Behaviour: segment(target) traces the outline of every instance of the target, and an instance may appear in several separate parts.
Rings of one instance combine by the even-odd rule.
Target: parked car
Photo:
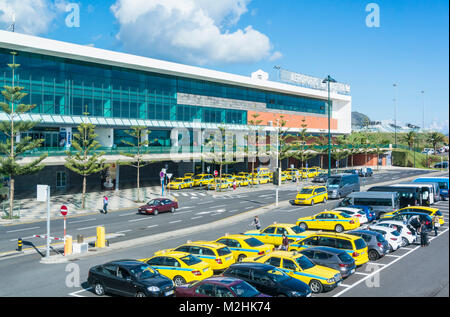
[[[368,255],[370,261],[375,261],[379,259],[388,253],[390,249],[388,241],[384,237],[384,235],[378,232],[361,229],[359,230],[349,231],[348,234],[358,236],[364,239],[368,247]]]
[[[312,182],[317,183],[326,183],[328,178],[328,174],[326,173],[319,173],[318,175],[313,178]]]
[[[340,271],[342,277],[345,278],[351,275],[355,272],[356,267],[355,260],[346,252],[342,250],[334,248],[328,247],[312,247],[299,252],[308,257],[313,263]]]
[[[175,212],[176,209],[178,209],[178,204],[177,200],[173,199],[174,200],[167,198],[156,198],[151,200],[145,205],[141,206],[137,209],[140,214],[152,214],[156,216],[157,215],[161,212]]]
[[[371,206],[355,205],[348,205],[347,207],[353,208],[357,208],[362,210],[365,212],[366,216],[370,223],[376,219],[376,214]]]
[[[338,208],[334,208],[333,211],[340,211],[345,213],[351,216],[352,217],[357,217],[359,220],[360,224],[365,224],[369,222],[369,221],[366,215],[365,211],[359,208],[345,207],[340,207]]]
[[[331,199],[339,199],[345,197],[351,193],[360,191],[360,182],[359,178],[357,174],[338,174],[336,175],[332,175],[327,179],[327,183],[328,197]]]
[[[311,297],[311,289],[307,284],[299,280],[288,275],[281,270],[271,265],[261,263],[249,262],[239,262],[230,266],[222,275],[228,277],[233,277],[241,279],[247,282],[257,289],[260,292],[271,296],[284,297]]]
[[[353,174],[358,175],[359,173],[360,172],[356,169],[348,169],[346,170],[345,170],[341,173],[348,174]]]
[[[362,177],[369,177],[373,175],[373,171],[372,168],[362,168],[358,170],[358,175]]]
[[[403,213],[394,214],[390,217],[386,217],[379,220],[380,221],[385,221],[392,220],[401,221],[405,223],[412,231],[413,234],[416,234],[417,228],[420,227],[420,223],[425,220],[426,230],[431,232],[432,228],[432,220],[431,216],[426,213],[418,212],[401,212]]]
[[[425,177],[421,178],[418,178],[412,181],[415,182],[429,182],[429,181],[433,182],[437,182],[439,186],[441,198],[444,200],[448,199],[449,195],[448,191],[449,189],[449,177]]]
[[[174,284],[170,279],[162,275],[150,266],[136,260],[118,260],[95,266],[90,269],[88,275],[88,283],[93,289],[95,294],[101,296],[107,293],[123,296],[149,297],[159,297],[174,296]]]
[[[389,220],[384,220],[386,221],[381,221],[377,223],[377,226],[382,226],[396,230],[399,232],[402,240],[401,247],[404,247],[409,245],[415,241],[417,237],[415,233],[414,235],[411,230],[408,228],[406,224],[401,221]]]
[[[373,211],[376,215],[376,219],[379,219],[381,215],[387,212],[391,212],[396,210],[400,208],[400,203],[399,194],[396,192],[355,192],[348,195],[348,196],[338,203],[336,207],[345,207],[351,205],[361,205],[365,206],[372,207]]]
[[[250,284],[240,279],[231,277],[213,277],[200,281],[198,281],[188,284],[178,286],[175,290],[176,297],[270,297],[269,295],[263,294]]]
[[[402,241],[400,233],[396,230],[391,229],[383,226],[375,225],[369,225],[371,226],[367,226],[366,230],[377,232],[382,234],[389,244],[390,249],[389,252],[394,252],[400,248],[401,246]]]
[[[419,188],[404,186],[405,187],[389,186],[373,186],[366,191],[371,192],[396,192],[399,194],[400,204],[400,208],[411,206],[416,206],[422,204],[422,197],[421,192]]]

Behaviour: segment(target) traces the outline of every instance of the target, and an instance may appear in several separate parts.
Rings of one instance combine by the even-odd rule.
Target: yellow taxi
[[[302,178],[305,179],[312,178],[316,176],[316,174],[313,170],[312,172],[309,168],[303,168],[301,172]]]
[[[255,175],[251,176],[253,175],[249,175],[248,178],[249,184],[257,185],[260,184],[260,180],[258,176]]]
[[[260,175],[259,178],[259,183],[261,184],[265,184],[270,183],[270,179],[269,175]]]
[[[294,224],[282,223],[275,223],[261,230],[251,230],[244,233],[244,235],[256,237],[255,238],[266,244],[272,244],[278,246],[282,244],[282,237],[284,233],[290,241],[294,241],[298,239],[303,238],[314,232],[306,231],[298,226]]]
[[[321,212],[313,216],[298,218],[296,224],[301,228],[305,230],[309,229],[318,230],[333,230],[339,233],[343,232],[345,230],[352,230],[358,228],[360,225],[359,219],[357,217],[353,217],[343,212],[330,210],[332,211],[327,211]]]
[[[193,182],[190,182],[190,183],[184,178],[174,178],[167,186],[167,188],[172,189],[177,189],[177,190],[189,187],[192,187]]]
[[[428,215],[433,218],[436,214],[437,215],[439,220],[439,224],[442,226],[445,222],[444,218],[442,214],[439,209],[423,206],[409,206],[411,207],[407,207],[391,212],[385,213],[380,217],[381,219],[386,218],[390,218],[397,215],[407,212],[418,212],[428,214]]]
[[[357,266],[363,265],[369,261],[367,244],[365,243],[364,239],[359,236],[341,233],[334,233],[318,232],[305,237],[307,238],[300,239],[289,245],[288,251],[301,251],[311,247],[323,246],[335,248],[343,250],[353,257]]]
[[[230,174],[222,174],[222,178],[226,178],[230,180],[232,182],[235,178],[237,176]]]
[[[139,261],[146,263],[155,269],[161,274],[171,279],[176,286],[182,285],[194,281],[202,280],[211,277],[214,273],[209,264],[188,253],[182,252],[167,252],[163,254],[157,255],[156,254],[152,257],[144,259],[139,259]]]
[[[232,186],[232,182],[230,179],[226,178],[215,178],[214,181],[208,184],[207,187],[208,190],[215,190],[219,188],[222,189],[226,189],[231,187]]]
[[[286,178],[286,180],[292,180],[293,178],[292,174],[287,171],[282,171],[282,176],[284,175]]]
[[[209,174],[199,174],[195,176],[194,175],[193,181],[194,179],[194,186],[203,186],[208,185],[208,184],[213,182],[214,180],[214,179],[213,175]]]
[[[268,254],[252,258],[247,258],[242,261],[247,262],[253,262],[269,264],[279,268],[280,269],[290,276],[299,280],[309,285],[313,293],[320,293],[324,291],[329,291],[339,286],[342,281],[342,277],[339,271],[334,269],[314,264],[310,259],[301,253],[285,251],[275,251]]]
[[[274,245],[270,244],[265,244],[259,240],[253,237],[249,237],[248,235],[236,234],[231,235],[226,235],[215,240],[215,242],[223,244],[227,246],[231,250],[233,254],[235,259],[239,262],[248,257],[253,257],[266,254],[274,250]]]
[[[302,188],[300,192],[298,192],[294,201],[295,204],[302,204],[313,205],[320,202],[326,203],[326,202],[328,198],[328,192],[326,187],[324,186],[307,186]]]
[[[242,176],[238,176],[234,179],[236,179],[237,186],[241,187],[244,186],[248,186],[250,183],[249,179],[246,177]]]
[[[310,169],[309,167],[309,172],[314,174],[314,176],[312,177],[314,177],[318,176],[320,168],[316,167],[311,167]]]
[[[300,176],[301,173],[300,170],[296,168],[289,168],[285,171],[291,175],[292,179],[296,179],[297,172],[298,172]]]
[[[240,172],[236,175],[239,177],[247,177],[252,174],[245,172]]]
[[[256,169],[252,172],[255,174],[260,175],[266,175],[267,173],[267,176],[270,172],[269,168],[263,167],[258,168],[260,169]]]
[[[185,173],[184,176],[186,178],[193,178],[194,177],[194,173]]]
[[[235,263],[234,257],[230,249],[225,245],[220,243],[207,241],[201,241],[189,242],[178,247],[174,249],[163,250],[156,252],[155,255],[160,255],[164,252],[171,251],[175,251],[188,253],[209,264],[215,273],[220,272],[228,268],[231,264]]]

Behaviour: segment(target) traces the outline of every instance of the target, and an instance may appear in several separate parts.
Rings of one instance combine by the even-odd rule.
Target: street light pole
[[[423,90],[421,91],[422,97],[422,131],[426,130],[425,129],[425,122],[424,118],[425,112],[425,106],[424,95],[425,91]]]
[[[322,82],[323,83],[327,83],[328,87],[328,137],[328,177],[330,177],[331,173],[331,107],[330,88],[330,83],[336,83],[336,79],[335,81],[329,74]]]
[[[393,85],[395,91],[394,96],[394,122],[395,128],[394,126],[395,132],[394,131],[395,138],[395,148],[397,148],[397,89],[396,89],[398,85],[395,82]]]

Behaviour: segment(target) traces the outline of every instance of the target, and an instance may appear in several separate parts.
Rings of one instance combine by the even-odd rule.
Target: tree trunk
[[[83,176],[83,180],[82,193],[82,209],[86,208],[85,207],[85,202],[86,186],[86,176]]]
[[[12,219],[14,202],[14,179],[12,175],[10,175],[10,203],[9,201],[10,209],[9,218]]]
[[[137,172],[137,201],[139,202],[141,201],[140,196],[140,166],[138,161]]]

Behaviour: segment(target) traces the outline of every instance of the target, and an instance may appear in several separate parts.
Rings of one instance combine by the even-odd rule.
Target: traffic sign
[[[216,169],[214,172],[214,176],[217,177],[218,176],[218,172]]]
[[[174,174],[168,173],[166,174],[169,180],[170,180],[173,175]]]
[[[64,216],[66,216],[68,212],[68,210],[67,206],[63,205],[62,205],[60,209],[61,214]]]

